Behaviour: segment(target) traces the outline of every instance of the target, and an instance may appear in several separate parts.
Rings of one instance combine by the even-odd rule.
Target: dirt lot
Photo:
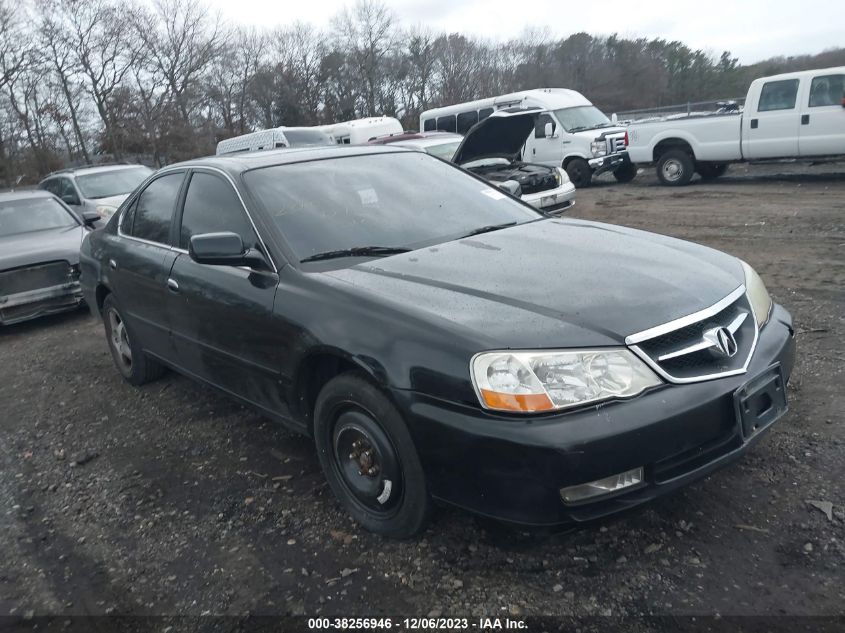
[[[520,533],[451,509],[441,509],[426,534],[415,542],[389,542],[360,531],[345,516],[328,491],[309,441],[292,435],[215,392],[174,374],[137,390],[123,382],[113,367],[100,324],[83,311],[0,330],[0,614],[220,614],[443,615],[845,614],[845,445],[843,371],[845,360],[845,168],[797,167],[734,168],[721,181],[674,190],[657,186],[649,171],[628,187],[608,183],[580,192],[573,216],[619,223],[697,241],[743,257],[761,273],[775,299],[794,313],[800,355],[790,387],[791,411],[744,460],[670,497],[615,520],[565,534]],[[833,503],[831,519],[808,500]]]

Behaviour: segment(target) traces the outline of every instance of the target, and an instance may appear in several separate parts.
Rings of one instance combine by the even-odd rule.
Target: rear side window
[[[493,112],[493,108],[484,108],[479,111],[479,121],[480,121],[490,116]]]
[[[51,179],[45,181],[39,185],[39,189],[40,188],[49,192],[55,195],[58,195],[59,191],[57,179]]]
[[[256,236],[240,201],[231,185],[219,177],[205,173],[199,172],[192,175],[186,196],[180,232],[180,248],[188,249],[191,236],[200,234],[226,231],[236,233],[242,237],[245,246],[251,248],[256,245]]]
[[[165,175],[154,180],[141,192],[135,205],[132,228],[129,234],[137,238],[163,244],[169,244],[170,229],[174,210],[184,174],[179,172]]]
[[[436,131],[436,120],[432,118],[430,119],[426,119],[423,123],[423,131]]]
[[[824,106],[841,105],[844,97],[845,99],[845,74],[831,75],[814,77],[811,83],[809,102],[809,107],[819,107]]]
[[[448,115],[450,116],[439,117],[437,120],[437,129],[443,131],[455,133],[456,131],[456,115]]]
[[[478,115],[477,111],[472,111],[468,112],[464,112],[457,115],[457,132],[460,134],[466,134],[472,126],[478,122]]]
[[[553,134],[557,125],[549,114],[541,114],[536,118],[535,123],[535,138],[546,138],[545,131],[545,127],[546,123],[551,123]]]
[[[769,82],[765,83],[762,88],[758,108],[758,112],[783,110],[790,110],[795,108],[799,83],[799,79],[792,79]]]

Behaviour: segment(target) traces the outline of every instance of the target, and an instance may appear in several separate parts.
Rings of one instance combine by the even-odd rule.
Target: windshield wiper
[[[518,223],[515,221],[498,224],[485,226],[475,229],[457,239],[461,239],[485,233],[494,231],[516,225]]]
[[[346,257],[367,256],[385,256],[409,252],[413,249],[400,247],[380,246],[361,246],[351,248],[324,252],[315,254],[307,257],[300,260],[300,262],[308,262],[326,260]]]

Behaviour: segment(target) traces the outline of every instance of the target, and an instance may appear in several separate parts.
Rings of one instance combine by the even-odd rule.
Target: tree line
[[[155,167],[212,152],[218,140],[253,130],[282,125],[313,125],[382,114],[399,117],[408,128],[416,128],[419,113],[428,108],[535,87],[567,87],[580,91],[606,112],[743,95],[753,77],[793,69],[845,64],[845,48],[813,56],[778,58],[744,67],[727,50],[719,55],[660,38],[627,38],[576,33],[563,38],[547,30],[527,30],[516,40],[501,42],[401,24],[382,0],[360,0],[345,7],[321,27],[304,23],[260,29],[229,25],[200,0],[154,0],[151,4],[125,0],[0,0],[0,179],[8,186],[31,182],[59,167],[108,161],[140,161]]]

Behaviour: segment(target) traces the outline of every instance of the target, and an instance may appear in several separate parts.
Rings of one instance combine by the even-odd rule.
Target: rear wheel
[[[108,295],[105,299],[102,312],[104,321],[108,345],[116,367],[127,382],[134,385],[140,385],[158,378],[164,373],[165,369],[162,365],[144,354],[125,319],[123,314],[112,295]]]
[[[592,177],[592,171],[586,160],[582,158],[572,158],[566,165],[565,169],[571,181],[576,188],[583,188],[590,185]]]
[[[636,176],[638,172],[637,166],[633,163],[627,162],[613,172],[615,179],[621,183],[627,183],[632,181]]]
[[[681,150],[669,150],[660,156],[657,162],[657,174],[658,178],[662,184],[670,186],[682,186],[688,184],[692,177],[695,169],[692,157],[687,153]]]
[[[330,380],[319,394],[315,410],[314,433],[320,463],[336,497],[357,522],[370,531],[393,538],[408,538],[420,532],[427,523],[431,504],[422,467],[411,437],[399,412],[379,390],[357,373],[350,372]]]
[[[698,163],[696,166],[696,170],[703,180],[712,180],[724,175],[728,167],[728,164],[708,163]]]

